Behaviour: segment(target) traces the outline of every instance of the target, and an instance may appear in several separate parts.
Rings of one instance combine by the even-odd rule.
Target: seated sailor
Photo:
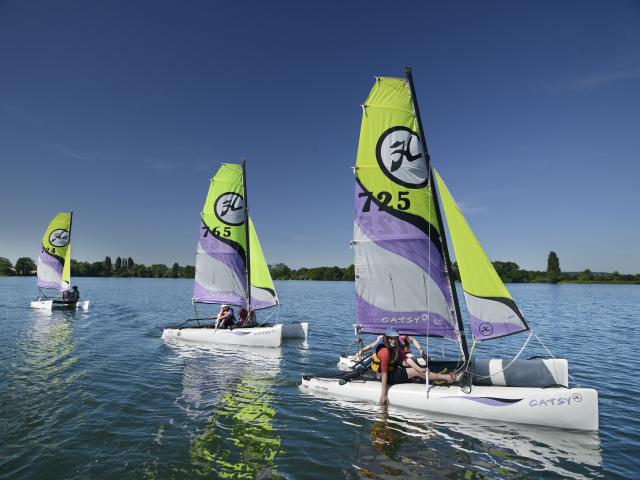
[[[399,341],[401,350],[405,353],[407,360],[411,359],[415,360],[411,364],[406,361],[403,362],[404,366],[414,366],[413,363],[418,363],[416,359],[424,359],[423,366],[424,362],[428,362],[428,358],[419,342],[414,337],[407,335],[399,335]],[[357,354],[356,358],[360,359],[364,358],[364,353],[372,350],[382,344],[383,339],[383,335],[379,335],[374,341],[361,349]],[[416,358],[411,351],[410,344],[411,342],[418,350],[420,355]]]
[[[78,301],[80,296],[79,291],[77,286],[73,286],[72,290],[68,290],[62,293],[62,300],[65,302],[70,302],[68,303],[76,302]]]
[[[442,380],[451,383],[455,382],[459,378],[454,374],[439,374],[430,372],[418,366],[415,360],[408,358],[405,352],[400,348],[399,341],[399,334],[397,330],[390,328],[385,331],[382,339],[382,343],[375,347],[372,357],[371,369],[377,374],[380,373],[382,386],[380,399],[379,401],[380,405],[388,404],[388,387],[395,384],[408,382],[410,378],[418,377],[426,380],[427,373],[430,380]],[[403,367],[403,362],[407,362],[408,367]]]
[[[239,320],[238,327],[252,327],[256,326],[256,315],[254,310],[249,313],[247,309],[243,307],[239,313]]]
[[[232,327],[235,323],[235,319],[233,309],[228,305],[221,305],[221,308],[217,316],[211,318],[216,322],[216,327],[222,329],[226,329]]]

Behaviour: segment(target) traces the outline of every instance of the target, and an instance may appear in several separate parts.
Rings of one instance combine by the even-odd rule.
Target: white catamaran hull
[[[54,300],[37,300],[31,302],[30,306],[33,308],[50,310],[55,309],[73,309],[71,308],[79,309],[88,310],[90,301],[80,301],[73,304],[66,304],[54,302]]]
[[[267,327],[238,328],[232,329],[216,329],[212,327],[165,328],[163,332],[162,338],[167,339],[206,343],[237,345],[271,347],[277,347],[281,346],[283,333],[282,323]]]
[[[300,338],[307,339],[308,329],[308,322],[294,322],[290,323],[282,323],[282,338]]]
[[[598,394],[596,390],[584,388],[542,388],[487,386],[474,386],[469,394],[464,393],[459,386],[446,386],[430,385],[427,392],[426,384],[406,383],[390,386],[388,393],[388,400],[391,405],[420,411],[534,425],[571,429],[595,431],[599,429],[598,406]],[[381,382],[373,380],[354,380],[341,386],[338,379],[303,377],[300,389],[313,393],[359,401],[378,402],[380,397]]]

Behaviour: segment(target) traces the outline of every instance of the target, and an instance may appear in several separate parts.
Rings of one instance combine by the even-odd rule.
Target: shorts
[[[402,367],[397,367],[388,373],[387,382],[390,386],[391,385],[402,383],[407,383],[409,380],[406,368]]]

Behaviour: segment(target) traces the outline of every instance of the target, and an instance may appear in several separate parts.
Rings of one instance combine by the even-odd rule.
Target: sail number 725
[[[405,211],[409,209],[411,204],[408,197],[409,193],[408,191],[398,191],[397,202],[394,206],[399,210]],[[392,193],[385,191],[380,191],[374,197],[379,201],[379,210],[382,211],[392,203],[393,197]],[[373,199],[374,195],[373,192],[362,192],[358,194],[360,198],[366,197],[362,208],[362,212],[369,212],[371,207],[371,202]]]

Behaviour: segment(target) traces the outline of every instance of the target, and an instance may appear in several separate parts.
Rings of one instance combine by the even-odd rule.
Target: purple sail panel
[[[375,307],[356,295],[356,304],[358,324],[362,333],[382,334],[388,327],[394,327],[402,334],[421,336],[441,337],[457,341],[457,333],[455,329],[446,318],[434,312],[422,311],[388,311]]]
[[[245,302],[244,298],[233,291],[215,291],[209,290],[201,285],[197,281],[194,283],[193,298],[197,303],[226,304],[240,306],[244,306]]]
[[[523,331],[521,324],[493,322],[489,322],[479,319],[473,315],[470,315],[471,329],[474,338],[479,341],[500,337]]]
[[[61,288],[63,268],[63,263],[57,258],[42,250],[39,255],[37,269],[37,287],[45,289],[55,289],[60,290]]]
[[[193,296],[194,301],[202,303],[232,303],[236,305],[244,304],[246,293],[245,261],[243,257],[233,245],[222,241],[207,231],[202,223],[201,232],[206,232],[199,238],[196,260],[196,272]]]
[[[424,232],[415,226],[380,209],[372,201],[367,212],[363,212],[367,197],[360,185],[356,182],[356,215],[355,222],[357,226],[368,238],[384,249],[397,254],[409,260],[424,270],[437,284],[440,290],[447,300],[447,303],[451,304],[451,296],[448,277],[445,268],[444,260],[437,246]]]

